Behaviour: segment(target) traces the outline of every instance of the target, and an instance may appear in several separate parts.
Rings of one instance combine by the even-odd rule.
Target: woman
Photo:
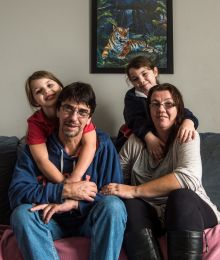
[[[149,117],[146,102],[150,88],[157,84],[158,84],[158,76],[159,74],[158,69],[153,62],[144,56],[137,56],[130,61],[126,69],[127,79],[132,85],[134,87],[128,90],[125,96],[124,116],[126,125],[123,125],[120,130],[116,142],[116,147],[118,151],[119,151],[129,135],[132,132],[138,137],[142,139],[146,144],[150,153],[151,152],[155,159],[162,159],[164,152],[164,143],[155,136],[152,132],[152,123]],[[179,130],[178,136],[181,142],[186,142],[193,138],[194,138],[195,129],[198,127],[198,121],[196,117],[186,108],[184,114],[184,119],[181,126]]]
[[[204,229],[213,227],[220,222],[220,214],[215,206],[208,197],[201,183],[202,175],[202,168],[200,152],[200,143],[199,134],[195,132],[195,138],[185,143],[181,144],[176,137],[183,120],[184,108],[183,100],[181,95],[177,88],[169,83],[155,85],[149,90],[147,107],[154,127],[153,133],[165,144],[165,153],[163,159],[155,161],[141,140],[132,134],[123,147],[120,153],[120,158],[126,184],[110,184],[103,189],[103,194],[113,194],[125,199],[128,214],[127,231],[125,237],[125,243],[129,259],[162,259],[155,237],[167,231],[168,257],[171,260],[182,259],[187,260],[195,259],[197,260],[202,259],[203,247],[203,233]]]

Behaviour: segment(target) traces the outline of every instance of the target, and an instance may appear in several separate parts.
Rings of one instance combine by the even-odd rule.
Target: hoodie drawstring
[[[60,166],[61,172],[63,175],[63,169],[64,165],[63,158],[63,151],[61,148],[61,157]]]

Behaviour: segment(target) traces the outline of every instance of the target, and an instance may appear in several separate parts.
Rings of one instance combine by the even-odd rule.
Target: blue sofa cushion
[[[220,209],[220,134],[216,133],[210,133],[206,132],[208,133],[200,133],[201,143],[201,154],[203,170],[203,177],[202,179],[203,185],[207,193],[214,204]]]
[[[0,223],[3,224],[7,224],[9,223],[10,211],[11,213],[8,198],[8,189],[10,182],[17,157],[17,148],[19,141],[20,140],[16,137],[12,137],[0,136]]]

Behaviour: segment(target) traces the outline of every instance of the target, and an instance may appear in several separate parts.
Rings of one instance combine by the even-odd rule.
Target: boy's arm
[[[150,131],[145,135],[145,140],[148,151],[154,159],[158,161],[164,157],[164,148],[165,144],[156,136]]]
[[[196,130],[195,130],[193,121],[189,119],[184,119],[186,120],[183,120],[182,124],[181,124],[177,134],[177,138],[179,139],[180,143],[184,143],[190,141],[190,140],[195,138]]]
[[[92,162],[95,154],[96,148],[96,131],[94,130],[91,131],[83,134],[82,141],[82,145],[78,161],[71,175],[67,180],[67,182],[70,181],[80,181],[82,177]]]
[[[125,97],[125,101],[124,114],[125,121],[128,126],[136,136],[144,140],[145,136],[149,131],[153,131],[153,125],[148,113],[147,108],[147,102],[146,98],[140,97],[135,96],[134,90],[132,89],[127,92],[127,93]]]
[[[195,138],[195,130],[198,126],[199,123],[197,118],[195,117],[191,111],[185,108],[184,113],[184,119],[179,129],[177,136],[179,139],[180,143],[182,143],[190,141],[190,140]]]
[[[45,143],[41,143],[43,144],[39,144],[29,145],[30,150],[33,157],[38,167],[45,177],[49,180],[54,183],[59,183],[65,180],[63,175],[49,159],[48,154],[47,148]]]
[[[189,109],[185,108],[184,111],[184,119],[190,119],[194,124],[194,128],[197,129],[199,125],[199,121],[198,120],[195,116]]]

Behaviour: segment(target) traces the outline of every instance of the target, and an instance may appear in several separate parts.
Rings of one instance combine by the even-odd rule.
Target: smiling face
[[[40,78],[42,79],[37,79],[32,81],[31,84],[31,88],[32,94],[37,105],[41,107],[42,109],[51,107],[55,107],[58,96],[61,91],[62,87],[56,82],[53,80],[46,78]]]
[[[57,112],[57,116],[59,119],[59,136],[61,140],[68,138],[76,137],[77,136],[82,133],[85,126],[90,123],[91,119],[90,114],[91,113],[90,109],[87,105],[83,103],[79,103],[79,104],[70,99],[69,99],[62,102],[60,107],[58,111]]]
[[[169,131],[175,123],[176,122],[177,112],[177,108],[174,101],[170,91],[166,90],[161,90],[163,91],[156,91],[152,94],[150,102],[150,112],[152,120],[157,131],[159,133],[162,131]]]
[[[149,67],[141,67],[139,68],[130,68],[129,71],[129,79],[134,87],[135,87],[135,89],[147,95],[150,88],[157,84],[158,69],[155,67],[152,69],[147,68]]]

